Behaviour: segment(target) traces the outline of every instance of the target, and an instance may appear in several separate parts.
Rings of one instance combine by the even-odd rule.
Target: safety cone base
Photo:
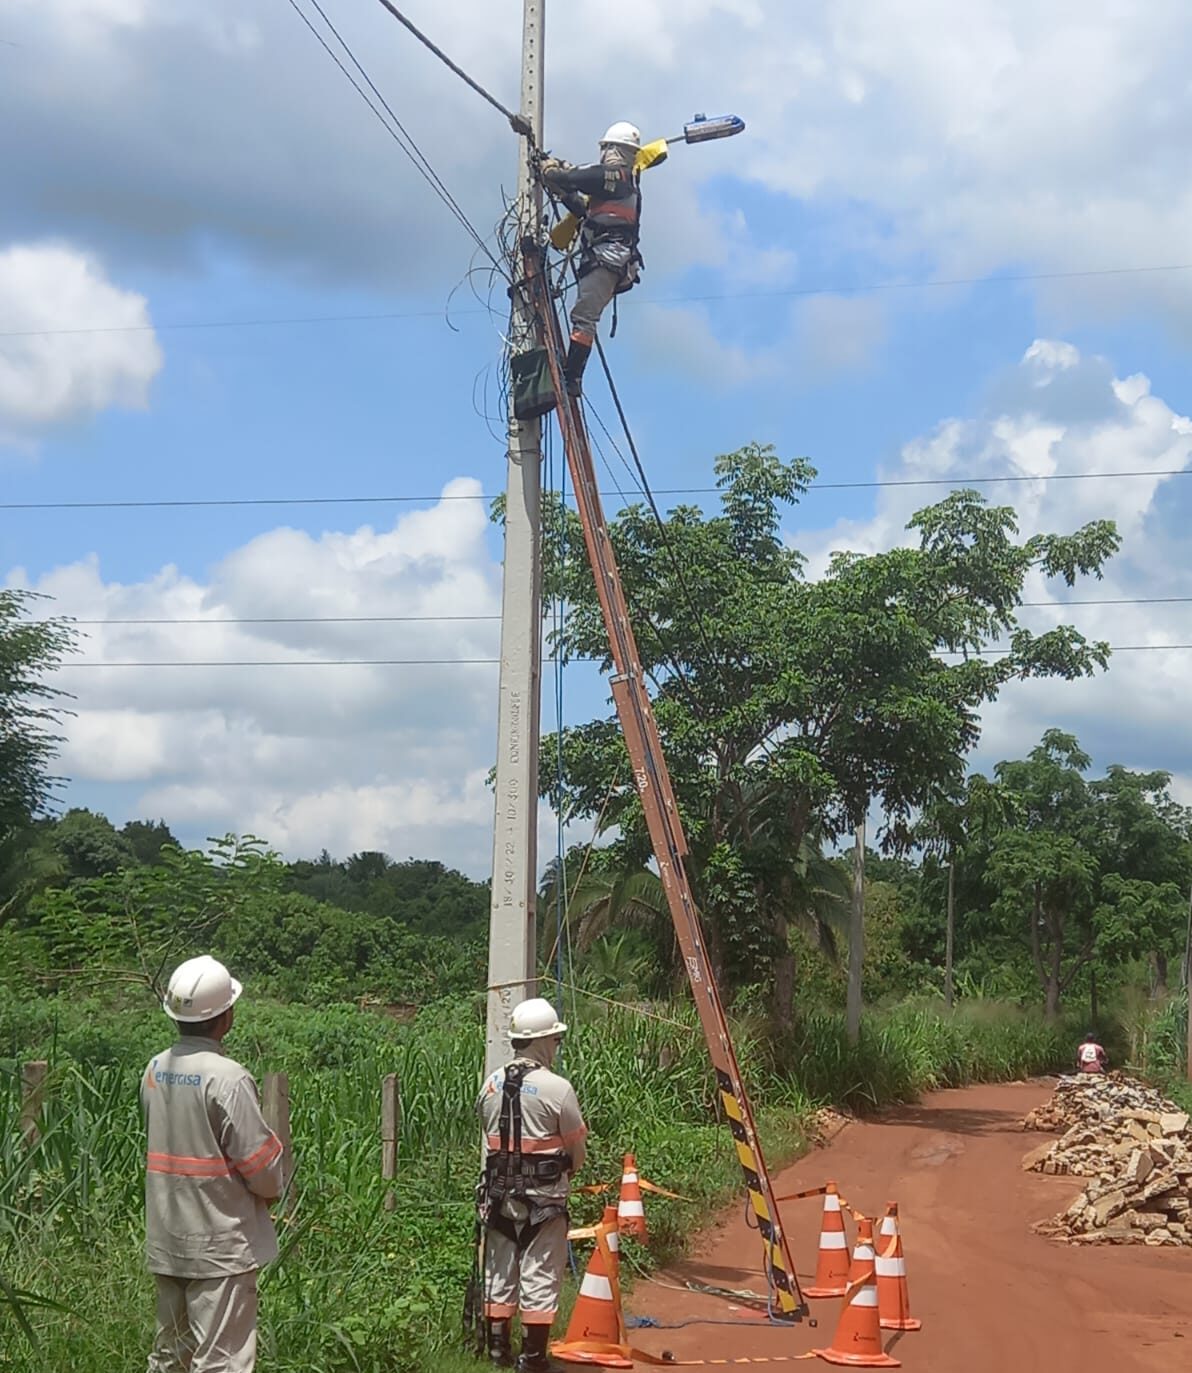
[[[837,1351],[833,1349],[816,1349],[811,1352],[818,1357],[835,1365],[861,1367],[901,1367],[900,1361],[885,1353],[877,1353],[851,1354]]]
[[[633,1368],[633,1361],[624,1347],[592,1341],[561,1341],[550,1345],[550,1356],[566,1362],[616,1368]]]
[[[839,1298],[843,1296],[848,1288],[846,1280],[838,1285],[829,1286],[801,1287],[803,1295],[809,1298]]]
[[[922,1329],[922,1321],[915,1318],[894,1318],[882,1317],[880,1321],[880,1327],[887,1330],[900,1331],[916,1331]]]

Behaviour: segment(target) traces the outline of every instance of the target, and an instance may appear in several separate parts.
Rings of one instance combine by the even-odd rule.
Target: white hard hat
[[[567,1026],[559,1020],[553,1006],[545,998],[533,998],[517,1004],[512,1011],[509,1032],[511,1039],[531,1040],[563,1035],[567,1030]]]
[[[198,1023],[212,1019],[230,1008],[240,996],[243,986],[230,975],[226,967],[212,956],[204,955],[186,961],[176,969],[170,979],[163,1007],[167,1015],[180,1023]]]
[[[641,143],[641,137],[639,129],[635,126],[625,121],[618,121],[611,125],[600,140],[601,145],[617,145],[640,149]]]

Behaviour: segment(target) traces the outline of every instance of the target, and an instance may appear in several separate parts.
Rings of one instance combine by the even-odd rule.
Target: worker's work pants
[[[255,1365],[257,1313],[257,1271],[249,1271],[241,1274],[210,1279],[190,1279],[155,1274],[157,1300],[155,1341],[148,1363],[148,1373],[251,1373]]]
[[[557,1311],[561,1283],[567,1260],[567,1216],[557,1216],[545,1221],[535,1229],[523,1230],[523,1248],[495,1228],[488,1229],[485,1240],[486,1315],[492,1319],[507,1319],[520,1312],[522,1324],[552,1324]]]
[[[577,297],[571,313],[571,322],[574,333],[586,336],[585,341],[595,338],[599,321],[604,311],[612,300],[622,279],[622,273],[603,266],[595,266],[580,277]]]

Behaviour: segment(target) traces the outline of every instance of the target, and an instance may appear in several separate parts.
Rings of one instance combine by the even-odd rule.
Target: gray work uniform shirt
[[[184,1278],[216,1278],[254,1270],[278,1257],[277,1239],[266,1202],[279,1196],[283,1187],[282,1143],[262,1117],[255,1082],[246,1069],[225,1055],[218,1041],[185,1035],[149,1063],[139,1091],[147,1129],[146,1214],[146,1261],[150,1272]]]
[[[573,1087],[568,1081],[544,1066],[534,1066],[523,1078],[520,1096],[523,1123],[522,1150],[525,1156],[568,1154],[572,1160],[571,1175],[579,1170],[585,1160],[587,1131]],[[501,1068],[488,1077],[481,1091],[477,1107],[485,1137],[486,1155],[500,1151],[500,1117],[506,1069]],[[569,1193],[570,1177],[565,1173],[556,1184],[541,1183],[528,1189],[527,1195],[565,1200]],[[520,1060],[533,1059],[532,1049],[517,1055]]]

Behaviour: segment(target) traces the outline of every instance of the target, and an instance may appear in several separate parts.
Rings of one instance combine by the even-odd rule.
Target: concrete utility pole
[[[852,900],[849,927],[849,953],[846,1010],[847,1037],[851,1045],[859,1041],[862,1006],[862,979],[864,952],[864,878],[865,856],[865,822],[863,818],[856,828],[855,835]]]
[[[954,947],[955,925],[955,849],[952,845],[949,851],[947,895],[945,973],[945,998],[947,1009],[952,1010],[954,1002]]]
[[[1185,990],[1188,1006],[1186,1036],[1186,1079],[1192,1083],[1192,893],[1190,893],[1188,920],[1183,969]]]
[[[538,776],[541,656],[541,422],[515,420],[510,402],[497,749],[495,780],[495,814],[487,1014],[486,1073],[493,1071],[508,1059],[507,1030],[512,1007],[535,992]],[[520,112],[533,129],[534,142],[521,138],[518,190],[519,235],[538,236],[542,215],[542,195],[531,165],[532,147],[541,147],[543,119],[543,45],[545,0],[523,0],[523,55]],[[527,298],[514,291],[510,339],[514,353],[538,346],[541,340]]]

